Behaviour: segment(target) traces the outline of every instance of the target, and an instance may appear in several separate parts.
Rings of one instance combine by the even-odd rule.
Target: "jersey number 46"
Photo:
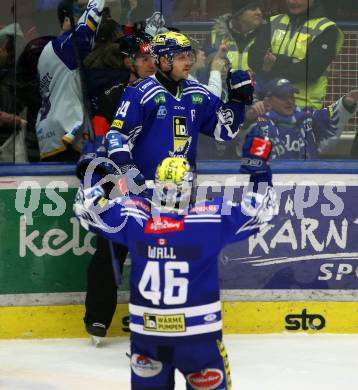
[[[160,280],[160,262],[149,261],[146,266],[138,286],[140,292],[143,297],[151,301],[155,305],[159,305],[161,300],[165,305],[176,305],[185,303],[187,301],[188,287],[188,279],[184,277],[175,277],[175,271],[181,274],[185,274],[189,273],[189,264],[185,262],[169,261],[164,263],[164,281]]]

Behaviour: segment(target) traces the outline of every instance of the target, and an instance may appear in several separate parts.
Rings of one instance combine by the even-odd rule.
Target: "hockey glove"
[[[85,144],[82,151],[82,155],[77,164],[76,169],[76,176],[81,180],[83,180],[87,169],[89,164],[95,159],[99,157],[106,157],[107,152],[105,146],[103,137],[96,137],[94,141],[88,140]],[[105,175],[107,172],[105,165],[102,162],[95,167],[94,173],[97,177]]]
[[[248,72],[240,70],[234,71],[230,70],[227,77],[227,84],[229,97],[229,101],[232,101],[242,103],[246,105],[251,105],[253,101],[253,95],[254,89],[253,82]]]
[[[255,128],[246,136],[245,142],[243,146],[242,156],[240,172],[254,175],[267,174],[270,170],[267,160],[268,160],[271,152],[272,144],[268,137],[264,137],[262,130]]]
[[[119,188],[122,194],[132,194],[145,196],[146,190],[145,179],[137,167],[132,160],[127,145],[123,144],[122,137],[118,131],[110,130],[106,136],[106,141],[108,156],[116,165],[117,174],[121,176],[119,183]]]
[[[118,172],[121,177],[120,178],[118,183],[120,192],[125,195],[132,194],[146,196],[147,187],[145,183],[145,179],[137,167],[134,163],[129,163],[118,166]]]

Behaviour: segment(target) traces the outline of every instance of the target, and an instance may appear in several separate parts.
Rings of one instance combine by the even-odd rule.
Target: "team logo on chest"
[[[179,149],[183,147],[186,143],[188,139],[188,136],[187,117],[175,116],[173,118],[173,129],[174,147],[174,151]]]
[[[159,108],[157,112],[157,118],[160,119],[165,119],[165,118],[167,114],[167,110],[165,106],[164,105],[160,105],[162,106],[159,106]]]

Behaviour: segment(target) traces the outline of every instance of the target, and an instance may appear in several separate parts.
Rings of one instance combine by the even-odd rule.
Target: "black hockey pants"
[[[97,322],[104,324],[107,329],[110,325],[116,308],[117,300],[117,287],[115,281],[111,258],[111,255],[108,241],[101,237],[97,236],[97,249],[89,265],[87,273],[87,291],[85,303],[86,309],[84,320],[85,324],[90,324]],[[116,248],[116,252],[120,261],[121,273],[123,272],[123,265],[127,255],[128,251],[127,247],[121,245],[115,244]]]

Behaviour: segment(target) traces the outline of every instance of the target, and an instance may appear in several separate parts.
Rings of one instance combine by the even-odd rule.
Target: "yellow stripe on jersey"
[[[97,27],[90,19],[87,19],[86,21],[86,25],[93,31],[95,32]]]

